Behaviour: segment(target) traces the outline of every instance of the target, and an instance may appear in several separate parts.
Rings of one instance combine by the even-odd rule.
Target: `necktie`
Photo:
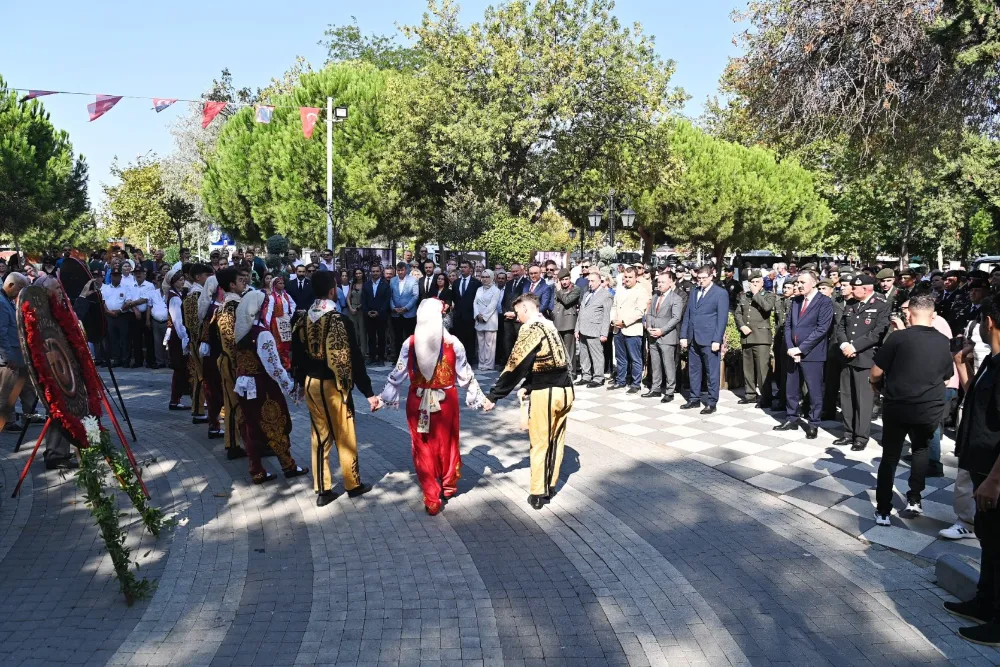
[[[704,288],[700,289],[699,290],[697,296],[697,300],[699,303],[705,291]]]
[[[593,294],[593,291],[588,291],[588,292],[584,300],[584,305],[585,305],[589,304],[589,300],[590,300]]]
[[[537,284],[538,283],[531,283],[531,285],[529,291],[529,292],[533,293]]]
[[[803,300],[803,304],[800,310],[800,318],[802,317],[808,306],[809,301],[807,298]]]
[[[658,311],[663,299],[663,295],[659,295],[657,299],[655,304],[654,311],[658,313]]]
[[[465,290],[466,292],[468,278],[463,277],[462,281],[461,292],[461,296],[464,296]]]

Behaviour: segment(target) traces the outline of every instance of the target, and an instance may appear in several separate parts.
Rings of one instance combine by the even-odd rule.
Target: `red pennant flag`
[[[121,100],[123,96],[97,95],[95,103],[88,104],[87,108],[90,115],[91,122],[102,116]]]
[[[173,104],[176,103],[177,99],[153,98],[153,103],[155,111],[159,113]]]
[[[202,126],[204,130],[224,108],[225,109],[227,102],[206,101],[204,105]]]
[[[320,110],[319,108],[301,107],[300,110],[300,115],[302,123],[303,134],[307,139],[311,138]]]
[[[54,91],[31,90],[22,98],[21,102],[29,101],[29,100],[48,95],[56,94],[56,92]]]

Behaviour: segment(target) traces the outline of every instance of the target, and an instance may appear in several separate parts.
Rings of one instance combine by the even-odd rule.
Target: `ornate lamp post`
[[[620,196],[612,187],[606,195],[603,211],[608,214],[609,232],[608,246],[615,248],[615,215],[626,229],[632,229],[637,215],[630,205],[630,201],[627,196]],[[588,221],[592,231],[596,231],[601,225],[603,216],[602,212],[596,205],[588,214]],[[626,206],[625,210],[619,212],[616,206],[622,198]]]

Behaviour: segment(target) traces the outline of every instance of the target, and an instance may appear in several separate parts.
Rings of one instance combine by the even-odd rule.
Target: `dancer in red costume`
[[[467,387],[466,403],[469,407],[480,408],[485,398],[475,378],[462,343],[443,328],[443,302],[433,298],[424,300],[418,308],[415,333],[402,344],[398,361],[380,396],[386,405],[398,404],[400,385],[409,377],[410,385],[406,403],[406,413],[412,440],[412,451],[418,479],[423,491],[426,511],[433,516],[442,510],[442,495],[446,499],[456,495],[461,465],[459,445],[459,410],[457,386]]]

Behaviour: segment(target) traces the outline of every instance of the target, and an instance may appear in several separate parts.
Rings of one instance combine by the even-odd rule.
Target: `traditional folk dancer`
[[[237,377],[234,388],[242,418],[242,437],[250,462],[250,472],[254,484],[262,484],[276,479],[276,475],[267,472],[260,458],[267,447],[277,456],[286,479],[308,474],[309,470],[298,466],[290,453],[291,420],[285,395],[294,392],[294,383],[281,364],[275,339],[260,321],[261,307],[266,297],[263,292],[253,291],[244,296],[237,307],[235,327]]]
[[[206,424],[208,419],[205,413],[205,407],[203,367],[200,350],[201,332],[201,319],[198,315],[198,304],[206,282],[212,271],[211,267],[203,264],[193,264],[190,269],[190,275],[193,282],[187,294],[182,300],[182,319],[190,341],[189,352],[187,359],[188,372],[191,385],[191,400],[192,424]]]
[[[350,497],[357,497],[371,490],[372,486],[361,481],[358,463],[352,389],[356,386],[366,398],[373,412],[381,407],[381,401],[374,394],[366,368],[364,355],[356,339],[353,326],[340,314],[337,302],[336,272],[315,272],[313,278],[313,288],[317,298],[304,317],[300,317],[293,332],[292,364],[299,398],[304,397],[310,413],[312,432],[312,458],[317,506],[324,506],[336,498],[329,462],[331,450],[336,444],[345,489]]]
[[[247,456],[246,452],[239,444],[238,440],[242,425],[238,399],[235,393],[236,367],[235,330],[236,312],[246,286],[246,278],[235,268],[230,267],[219,271],[216,275],[219,285],[224,291],[223,304],[216,310],[214,323],[210,325],[209,338],[210,354],[216,356],[218,369],[220,376],[225,417],[224,435],[227,458],[233,460]]]
[[[220,419],[223,403],[222,381],[218,366],[220,349],[217,336],[215,347],[210,343],[210,333],[214,325],[217,311],[223,302],[224,292],[219,288],[217,278],[213,275],[208,277],[203,286],[197,305],[197,313],[200,324],[199,353],[201,361],[203,382],[203,391],[207,409],[208,439],[223,437]]]
[[[558,332],[553,323],[540,314],[538,297],[530,293],[524,293],[514,301],[514,309],[518,321],[522,325],[506,366],[484,402],[484,411],[491,411],[495,406],[495,402],[507,396],[523,378],[524,384],[519,396],[528,402],[528,426],[530,445],[530,465],[531,475],[529,503],[536,511],[548,503],[557,485],[563,454],[568,417],[574,400],[574,394],[565,351]]]
[[[424,299],[418,308],[415,333],[402,342],[398,361],[379,398],[387,405],[398,405],[400,386],[407,377],[411,381],[406,402],[406,412],[412,443],[412,453],[419,483],[423,491],[426,512],[433,517],[442,510],[442,494],[445,501],[457,494],[457,484],[461,474],[461,459],[459,447],[459,408],[457,386],[467,387],[466,404],[474,408],[481,407],[485,399],[467,359],[463,344],[443,328],[443,303],[435,298]]]
[[[287,370],[291,370],[291,341],[292,331],[291,320],[296,308],[294,303],[288,293],[283,289],[284,281],[282,277],[277,277],[272,280],[271,289],[267,291],[267,298],[263,307],[262,322],[276,340],[279,354],[283,367]]]
[[[191,394],[191,390],[187,356],[190,352],[190,341],[183,317],[183,296],[184,274],[180,271],[172,271],[167,274],[165,281],[167,294],[168,322],[165,345],[167,346],[169,366],[173,370],[170,401],[168,406],[170,410],[189,410],[188,406],[181,405],[182,396]]]

